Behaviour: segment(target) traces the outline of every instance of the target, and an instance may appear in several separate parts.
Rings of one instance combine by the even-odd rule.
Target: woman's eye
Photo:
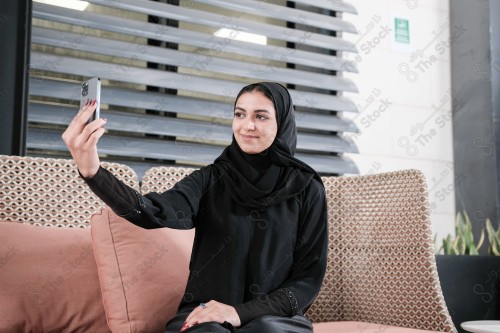
[[[268,119],[266,116],[262,115],[257,115],[257,119],[261,120],[265,120]]]
[[[244,115],[240,112],[235,112],[234,115],[235,118],[242,118],[243,116]]]

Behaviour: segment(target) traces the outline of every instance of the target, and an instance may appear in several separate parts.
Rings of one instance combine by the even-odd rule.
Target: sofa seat
[[[340,321],[338,322],[317,323],[313,324],[314,329],[314,333],[383,333],[432,333],[430,332],[436,333],[435,331],[423,330],[407,328],[362,322],[350,321]]]

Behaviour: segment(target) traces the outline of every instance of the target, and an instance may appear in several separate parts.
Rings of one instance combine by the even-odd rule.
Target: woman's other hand
[[[201,305],[197,307],[190,313],[185,322],[183,327],[181,328],[181,332],[197,324],[200,324],[206,322],[213,322],[222,323],[226,322],[230,323],[234,327],[239,327],[241,324],[241,322],[238,314],[233,306],[228,305],[212,300],[207,303]]]
[[[86,103],[70,123],[68,127],[62,135],[62,138],[70,152],[77,165],[78,169],[83,177],[90,178],[96,174],[100,166],[100,162],[97,151],[97,143],[105,131],[104,125],[107,119],[99,118],[88,124],[86,123],[96,108],[96,100]]]

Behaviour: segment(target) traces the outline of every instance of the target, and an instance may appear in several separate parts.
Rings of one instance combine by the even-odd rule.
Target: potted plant
[[[458,212],[455,223],[455,236],[449,235],[442,240],[442,244],[437,251],[436,258],[437,268],[444,297],[455,326],[459,332],[466,332],[460,328],[460,322],[475,320],[487,320],[500,319],[500,312],[498,292],[500,277],[500,242],[500,228],[495,231],[489,219],[485,222],[486,227],[481,229],[479,240],[475,240],[470,219],[465,210],[463,214]],[[489,255],[479,255],[479,250],[483,245],[485,240],[485,228],[489,244]]]

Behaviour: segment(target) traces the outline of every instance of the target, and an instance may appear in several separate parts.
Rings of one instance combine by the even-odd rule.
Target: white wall
[[[356,101],[361,112],[357,115],[344,113],[345,117],[354,119],[360,130],[359,135],[351,136],[359,148],[359,154],[348,154],[357,164],[361,174],[414,168],[422,171],[427,179],[433,231],[438,234],[438,239],[454,231],[454,191],[453,152],[451,114],[451,101],[453,97],[450,76],[450,31],[453,39],[460,35],[461,29],[450,24],[448,0],[349,0],[358,9],[358,15],[343,14],[345,19],[355,24],[359,31],[359,35],[343,34],[345,39],[355,42],[359,55],[345,53],[343,57],[358,62],[359,73],[348,73],[344,76],[354,81],[359,89],[359,94],[344,94]],[[410,44],[395,43],[395,38],[394,17],[409,19]]]

